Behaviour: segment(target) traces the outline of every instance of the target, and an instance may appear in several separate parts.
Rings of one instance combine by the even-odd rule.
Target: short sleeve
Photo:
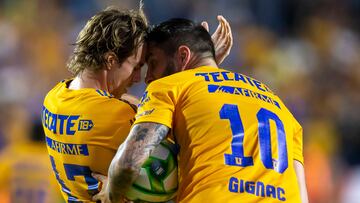
[[[145,122],[152,122],[159,123],[165,125],[170,128],[172,127],[173,116],[176,103],[176,98],[177,92],[176,87],[170,84],[165,83],[160,80],[158,80],[151,83],[147,88],[142,97],[138,106],[138,111],[135,117],[136,119],[134,124]]]
[[[295,131],[293,139],[293,152],[294,160],[296,160],[304,164],[303,149],[303,130],[300,124],[296,121],[295,122],[295,127],[294,131]]]

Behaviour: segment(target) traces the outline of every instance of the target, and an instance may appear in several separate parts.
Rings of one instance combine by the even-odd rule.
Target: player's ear
[[[189,47],[184,45],[180,45],[177,51],[177,61],[180,67],[179,67],[181,72],[182,71],[186,69],[190,61],[191,56],[191,52]]]
[[[116,57],[115,53],[111,52],[106,52],[104,55],[105,64],[107,65],[104,67],[108,70],[109,70],[118,62],[117,55]]]

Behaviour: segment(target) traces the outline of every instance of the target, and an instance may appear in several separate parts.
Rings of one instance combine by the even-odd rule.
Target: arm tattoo
[[[148,129],[147,128],[139,129],[139,128],[138,124],[136,127],[138,131],[138,134],[137,132],[135,140],[137,141],[144,140],[145,137],[147,132],[148,132]]]
[[[167,135],[169,131],[168,127],[164,125],[156,123],[140,123],[135,125],[131,130],[129,135],[126,140],[119,148],[110,166],[109,171],[109,186],[110,198],[116,203],[120,197],[132,183],[136,178],[140,172],[140,169],[142,165],[148,158],[152,152],[160,143]]]

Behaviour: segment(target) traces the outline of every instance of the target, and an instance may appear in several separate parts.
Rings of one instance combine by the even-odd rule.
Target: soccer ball
[[[177,150],[176,145],[167,140],[163,140],[160,144],[151,154],[147,160],[142,166],[139,177],[135,181],[128,191],[124,194],[128,199],[137,202],[165,202],[172,199],[176,194],[178,185],[178,181],[177,177],[178,173],[177,168]]]

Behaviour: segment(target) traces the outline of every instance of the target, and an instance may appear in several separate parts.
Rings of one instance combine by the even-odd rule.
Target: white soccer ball
[[[176,145],[164,139],[160,144],[152,153],[148,159],[143,165],[141,169],[139,177],[135,181],[130,189],[126,192],[125,196],[130,200],[137,202],[165,202],[170,200],[174,198],[176,194],[178,186],[177,154],[177,150]]]

